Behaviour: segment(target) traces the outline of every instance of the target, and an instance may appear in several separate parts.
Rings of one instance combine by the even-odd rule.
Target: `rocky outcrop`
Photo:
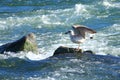
[[[54,55],[62,54],[69,53],[80,53],[81,54],[82,53],[82,49],[72,48],[61,46],[59,47],[55,50]]]
[[[40,53],[38,51],[38,47],[36,43],[36,38],[35,40],[36,36],[32,33],[31,33],[27,35],[22,37],[22,38],[13,42],[5,44],[1,46],[0,47],[0,53],[3,54],[5,52],[14,52],[25,51],[26,52],[31,51],[37,54]]]
[[[0,53],[3,54],[5,53],[3,52],[13,52],[18,53],[16,52],[23,51],[27,52],[31,51],[36,54],[38,54],[39,53],[38,48],[36,41],[36,39],[34,38],[36,38],[35,34],[31,33],[29,34],[25,36],[24,36],[18,40],[15,41],[10,43],[5,44],[1,46],[0,47]],[[74,55],[89,54],[93,54],[93,52],[88,50],[89,51],[82,51],[82,49],[72,48],[61,46],[59,47],[54,51],[54,55],[52,56],[59,55],[64,55],[62,54],[68,55],[72,55],[70,56]]]
[[[94,54],[91,50],[83,51],[81,50],[83,49],[72,48],[61,46],[59,47],[55,50],[53,57],[54,56],[63,54],[67,55],[71,54],[76,55],[89,54]]]

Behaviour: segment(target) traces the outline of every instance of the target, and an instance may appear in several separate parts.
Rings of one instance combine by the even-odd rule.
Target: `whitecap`
[[[86,13],[87,11],[86,6],[81,4],[76,4],[75,7],[75,13],[79,14],[80,13]]]
[[[118,24],[114,24],[110,26],[105,28],[97,33],[94,38],[93,40],[88,40],[84,43],[80,45],[83,45],[81,47],[85,50],[91,50],[97,54],[101,55],[105,55],[110,54],[110,55],[119,56],[120,54],[120,48],[118,47],[117,46],[118,44],[119,46],[119,41],[120,40],[116,39],[120,37],[119,35],[120,33],[120,26],[119,28],[120,25]],[[115,44],[116,46],[114,46]]]
[[[119,4],[120,6],[120,2],[113,2],[108,0],[104,0],[103,3],[103,5],[107,7],[108,8],[112,7],[119,8],[120,8]]]

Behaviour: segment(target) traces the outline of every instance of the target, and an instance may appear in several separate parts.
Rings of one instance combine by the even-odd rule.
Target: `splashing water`
[[[65,9],[49,10],[37,10],[30,13],[29,12],[29,16],[20,16],[28,14],[28,12],[22,13],[20,15],[17,13],[13,14],[15,15],[11,17],[0,18],[0,25],[1,35],[0,35],[2,38],[0,39],[1,43],[5,43],[9,42],[10,39],[11,41],[18,38],[20,36],[22,36],[21,33],[24,34],[31,32],[34,32],[38,36],[37,39],[39,47],[42,48],[42,46],[45,50],[42,52],[44,52],[53,51],[48,53],[53,53],[53,52],[56,48],[52,47],[52,48],[48,46],[57,45],[58,45],[59,48],[59,44],[64,45],[75,46],[73,47],[77,46],[77,45],[70,42],[68,36],[64,35],[59,36],[62,32],[66,32],[65,31],[70,29],[71,25],[78,23],[84,24],[89,26],[93,26],[88,22],[88,19],[91,23],[91,19],[95,19],[92,17],[94,17],[90,10],[96,10],[95,6],[91,5],[75,4],[76,5],[72,8]],[[119,55],[118,50],[119,52],[119,48],[115,46],[113,46],[107,45],[112,41],[107,38],[107,36],[109,36],[109,34],[113,34],[114,32],[112,29],[116,29],[116,34],[119,34],[119,24],[114,24],[109,27],[110,26],[106,26],[105,30],[102,29],[103,27],[102,26],[100,31],[99,29],[98,31],[99,27],[98,25],[98,30],[95,22],[93,25],[95,26],[91,27],[96,29],[98,33],[96,34],[95,39],[91,41],[89,40],[87,40],[84,44],[80,44],[83,45],[80,47],[86,50],[89,49],[94,51],[97,54],[111,54],[116,56]],[[107,6],[109,2],[107,1],[103,1],[103,5]],[[102,17],[96,17],[96,20],[98,20],[102,19]],[[105,22],[108,17],[109,20],[109,15],[105,17],[105,19],[106,17]],[[111,28],[111,31],[106,31],[110,29],[109,28]],[[109,52],[109,49],[113,51]],[[98,16],[99,16],[99,14],[95,14]],[[105,26],[104,27],[105,27],[106,24],[102,24]],[[3,32],[6,30],[7,30],[7,32]],[[114,37],[120,37],[118,36],[114,35],[116,36]],[[103,16],[103,21],[104,21],[104,17]],[[10,37],[11,38],[6,38],[8,37],[6,36]],[[113,6],[111,7],[115,7],[115,8],[117,7]],[[107,15],[107,13],[103,15]],[[50,49],[48,50],[46,50],[48,48]],[[110,9],[106,10],[109,11],[109,10]],[[102,22],[100,23],[101,25],[102,23]],[[3,41],[4,39],[5,41],[5,42]],[[120,42],[118,41],[117,41],[118,43]],[[98,21],[97,23],[99,24]],[[117,5],[116,3],[115,5]],[[87,21],[87,25],[86,23]],[[6,37],[4,37],[5,35]],[[88,46],[89,44],[89,48]],[[68,24],[69,23],[71,24]],[[108,25],[108,22],[107,24]]]
[[[38,0],[17,0],[19,1],[13,0],[4,0],[0,2],[0,45],[17,40],[24,35],[25,35],[31,32],[35,33],[37,37],[37,43],[39,48],[40,54],[37,55],[31,52],[26,53],[26,52],[13,53],[11,52],[6,52],[6,54],[0,54],[0,79],[8,79],[15,80],[13,79],[26,80],[81,80],[119,80],[120,78],[120,58],[119,60],[120,52],[120,40],[119,42],[120,36],[120,4],[119,0],[85,0],[87,1],[81,0],[45,0],[44,1]],[[60,46],[77,47],[78,45],[71,42],[68,35],[64,35],[64,31],[65,32],[73,28],[70,27],[74,24],[79,24],[87,26],[97,31],[97,32],[94,36],[93,40],[88,39],[82,44],[79,46],[84,50],[91,50],[98,55],[90,56],[83,56],[79,58],[62,56],[62,58],[51,57],[56,49]],[[112,55],[112,57],[110,56],[108,55]]]

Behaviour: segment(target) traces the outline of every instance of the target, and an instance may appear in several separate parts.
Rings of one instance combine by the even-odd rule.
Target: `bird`
[[[86,33],[95,34],[96,32],[96,31],[87,27],[83,25],[72,25],[72,29],[74,30],[70,30],[66,32],[65,33],[65,34],[69,34],[70,38],[73,43],[75,43],[79,44],[78,46],[78,50],[79,50],[80,44],[83,43],[86,39]],[[93,37],[90,37],[90,39],[93,39]]]

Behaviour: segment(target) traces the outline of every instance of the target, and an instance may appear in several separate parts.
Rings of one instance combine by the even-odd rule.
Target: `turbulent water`
[[[21,52],[17,54],[11,52],[7,52],[8,55],[0,54],[0,79],[3,80],[119,80],[120,78],[120,57],[119,59],[120,53],[120,0],[0,0],[0,45],[2,45],[6,43],[14,41],[31,32],[35,33],[40,53],[42,54],[38,55],[35,55],[35,54],[31,52],[25,53],[26,52]],[[77,47],[78,45],[71,42],[68,35],[66,35],[63,33],[73,28],[70,27],[75,24],[79,24],[87,26],[97,31],[96,35],[95,35],[93,40],[87,40],[82,44],[80,45],[83,50],[91,50],[97,55],[91,56],[82,56],[82,58],[75,57],[68,57],[64,56],[61,58],[57,58],[55,57],[51,58],[47,58],[53,55],[54,50],[55,50],[60,46]],[[108,55],[113,55],[111,56]]]

